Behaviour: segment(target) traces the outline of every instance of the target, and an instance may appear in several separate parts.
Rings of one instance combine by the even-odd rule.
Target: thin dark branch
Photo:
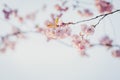
[[[112,48],[115,47],[120,49],[120,45],[114,44],[108,45],[104,45],[99,43],[97,44],[91,44],[92,47],[97,46],[103,46]]]
[[[76,24],[86,22],[97,19],[98,18],[102,17],[97,24],[99,24],[100,23],[102,19],[111,14],[113,14],[117,12],[120,12],[120,9],[116,10],[112,12],[104,14],[99,15],[95,17],[88,19],[75,22],[71,22],[65,23],[63,23],[68,25],[69,24],[74,24],[72,25]]]
[[[100,24],[100,22],[108,15],[104,15],[103,17],[99,19],[99,21],[93,26],[95,27]]]

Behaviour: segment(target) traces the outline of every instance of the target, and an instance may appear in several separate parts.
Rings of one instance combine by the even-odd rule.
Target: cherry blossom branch
[[[104,15],[103,17],[99,19],[99,21],[93,26],[95,27],[100,24],[100,22],[108,15]]]
[[[20,22],[24,22],[24,17],[21,17],[21,16],[17,14],[16,10],[12,9],[9,10],[11,11],[8,11],[4,9],[3,11],[5,15],[4,14],[5,19],[0,19],[5,22],[6,22],[13,28],[13,32],[3,36],[0,36],[1,42],[1,44],[4,44],[0,46],[1,47],[0,51],[5,51],[6,49],[6,48],[10,47],[12,49],[14,48],[16,41],[13,41],[8,38],[14,36],[17,38],[22,38],[20,37],[25,35],[23,34],[32,33],[40,33],[46,36],[48,40],[48,41],[52,39],[60,43],[69,47],[74,47],[72,46],[74,45],[79,51],[82,55],[85,55],[86,49],[96,46],[101,46],[111,48],[115,48],[113,47],[119,48],[119,50],[118,50],[113,53],[117,54],[116,53],[120,54],[120,50],[120,46],[118,45],[114,45],[112,44],[112,40],[111,40],[107,37],[103,38],[100,42],[101,43],[96,44],[92,43],[94,44],[90,43],[91,42],[87,39],[83,37],[90,34],[93,34],[94,32],[94,27],[95,27],[100,24],[101,21],[107,16],[115,13],[120,11],[120,9],[113,11],[111,10],[113,9],[111,4],[109,2],[101,1],[100,2],[96,2],[96,6],[97,5],[102,7],[98,7],[99,12],[101,13],[105,13],[105,14],[102,14],[89,19],[79,21],[75,22],[71,22],[65,23],[64,22],[59,24],[59,19],[61,15],[61,13],[57,19],[53,13],[52,19],[53,17],[53,22],[49,21],[51,22],[47,25],[45,25],[49,28],[41,28],[38,26],[36,31],[36,27],[34,27],[35,31],[34,30],[32,31],[24,31],[20,30],[17,26],[12,23],[9,22],[10,17],[12,14],[12,13],[17,16],[14,17],[17,17]],[[73,39],[72,37],[71,30],[70,31],[69,27],[64,27],[71,24],[73,25],[78,24],[84,22],[95,20],[96,20],[97,18],[98,22],[92,26],[84,25],[81,26],[81,29],[82,33],[80,35],[76,36],[75,35]],[[58,39],[62,39],[68,37],[66,38],[71,37],[73,40],[72,41],[73,45],[66,43]],[[66,12],[68,9],[68,7],[65,7],[65,8],[58,5],[54,6],[56,7],[58,11],[62,12]],[[32,20],[34,20],[33,17],[33,12],[32,14],[28,15],[25,16],[25,20],[27,17],[29,20],[32,16]],[[88,12],[90,11],[87,11],[87,16],[88,14],[92,14]],[[105,5],[100,5],[102,4],[107,4]],[[106,13],[104,12],[108,12]]]
[[[79,21],[75,22],[71,22],[65,23],[63,24],[68,25],[72,24],[73,25],[81,23],[91,21],[99,18],[101,19],[97,22],[98,23],[93,26],[95,27],[107,16],[115,13],[120,12],[120,9],[119,9],[117,10],[116,10],[112,12],[104,14],[99,15],[89,19]],[[103,18],[100,18],[101,17]]]
[[[72,22],[69,22],[69,23],[64,23],[64,25],[69,25],[69,24],[78,24],[79,23],[90,21],[98,18],[100,18],[99,21],[93,26],[96,27],[105,17],[109,15],[120,11],[120,9],[114,11],[109,13],[103,14],[102,15],[99,15],[90,19],[87,19],[87,20],[77,21],[77,22],[73,23]],[[13,34],[9,34],[5,36],[0,36],[0,38],[3,38],[4,37],[14,36],[22,33],[22,34],[25,34],[25,33],[31,33],[36,31],[21,31],[16,33],[13,33]],[[16,26],[10,23],[9,23],[9,21],[7,21],[8,24],[12,25],[12,26]],[[1,19],[2,21],[5,21],[5,20]],[[63,42],[60,42],[60,43],[63,43]],[[58,26],[60,26],[58,25]],[[65,43],[64,43],[66,45]],[[101,17],[101,18],[100,17]],[[67,46],[68,46],[68,45]]]
[[[74,24],[78,24],[78,23],[87,22],[88,21],[94,20],[98,18],[100,18],[99,21],[93,26],[96,27],[105,17],[111,14],[113,14],[120,11],[120,9],[114,11],[109,13],[106,13],[106,14],[102,14],[92,18],[86,20],[78,21],[77,22],[68,22],[68,23],[64,23],[60,25],[57,25],[57,26],[62,26],[62,25],[70,25],[70,24],[73,24],[74,25]],[[16,34],[16,35],[20,33],[28,33],[28,32],[32,32],[32,31],[28,31],[28,32],[24,31],[23,32],[15,33],[15,34],[8,34],[8,35],[6,35],[6,36],[14,36]],[[1,18],[0,18],[3,21],[7,22],[8,24],[10,24],[11,26],[16,26],[8,21],[7,21]],[[0,36],[0,37],[3,37],[3,36]],[[101,18],[100,17],[101,17]],[[5,36],[4,37],[5,37]]]

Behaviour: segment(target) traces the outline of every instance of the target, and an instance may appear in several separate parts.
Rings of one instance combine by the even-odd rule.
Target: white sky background
[[[89,50],[90,57],[88,58],[83,58],[79,56],[79,54],[76,49],[69,47],[54,41],[48,43],[44,40],[46,39],[40,35],[34,34],[30,34],[28,39],[18,41],[18,43],[15,50],[14,51],[8,50],[6,54],[0,54],[0,80],[120,80],[120,59],[113,58],[110,53],[110,52],[105,49],[101,47],[97,47],[92,49],[93,50]],[[95,35],[92,36],[93,40],[96,39],[105,34],[109,34],[110,37],[114,39],[116,44],[120,44],[120,17],[120,13],[116,13],[104,19],[99,26],[97,26]],[[43,3],[47,2],[47,4],[53,4],[53,0],[0,0],[0,4],[4,2],[14,8],[19,8],[20,11],[23,15],[27,13],[35,10],[40,8],[41,7]],[[76,21],[81,20],[77,17],[71,13],[71,14],[67,15],[66,13],[66,17],[64,20],[67,21],[71,20]],[[111,0],[113,4],[114,4],[116,9],[120,9],[120,1],[118,0]],[[5,31],[7,29],[2,26],[8,25],[1,21],[0,22],[0,31],[4,33],[4,29]],[[40,14],[43,16],[39,16],[38,20],[39,21],[34,23],[42,22],[43,19],[44,21],[44,15],[48,13],[41,12]],[[32,24],[28,26],[31,29]],[[93,3],[93,0],[88,1]],[[89,0],[82,0],[86,2]],[[76,26],[75,28],[75,32],[77,30]],[[47,9],[51,9],[50,7]],[[66,18],[69,17],[69,16],[70,15],[70,18]],[[1,13],[0,16],[1,18]]]

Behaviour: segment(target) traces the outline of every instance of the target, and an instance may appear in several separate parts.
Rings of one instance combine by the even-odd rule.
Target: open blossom
[[[43,33],[49,40],[52,39],[62,39],[67,37],[71,35],[71,31],[70,27],[63,25],[61,25],[61,21],[60,23],[59,18],[57,18],[52,21],[47,21],[46,24],[47,28],[43,29],[38,29],[43,32],[45,33]],[[63,26],[64,26],[64,27],[63,28]]]
[[[81,30],[84,34],[89,35],[91,35],[95,32],[94,27],[93,25],[89,26],[85,24],[84,24],[82,25],[81,26]]]
[[[86,48],[90,46],[90,42],[86,39],[85,39],[78,35],[73,35],[72,37],[72,41],[73,45],[77,48],[81,55],[84,56],[85,54]]]
[[[96,6],[100,13],[109,12],[111,12],[113,8],[113,5],[111,3],[104,0],[95,0],[95,2]]]
[[[68,27],[63,27],[65,28],[61,27],[60,27],[53,29],[49,28],[45,29],[44,32],[45,36],[50,39],[62,39],[67,37],[71,35],[71,29]]]
[[[100,40],[100,44],[110,47],[111,47],[113,41],[107,36],[105,36]]]
[[[115,57],[120,58],[120,49],[112,51],[112,55]]]

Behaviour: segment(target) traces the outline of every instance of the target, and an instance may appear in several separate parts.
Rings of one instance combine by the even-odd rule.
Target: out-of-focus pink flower
[[[21,23],[25,22],[24,21],[24,17],[20,16],[17,16],[17,20]]]
[[[57,4],[54,6],[56,10],[61,11],[67,11],[68,9],[68,7],[63,7],[58,4]]]
[[[8,48],[12,49],[13,51],[15,48],[16,43],[13,41],[9,41],[8,45],[7,43]]]
[[[114,57],[120,58],[120,49],[112,51],[113,58]]]
[[[86,39],[85,39],[78,35],[74,35],[72,36],[72,40],[73,46],[75,46],[77,48],[81,55],[85,54],[86,48],[90,46],[90,42]]]
[[[26,17],[26,19],[34,21],[36,17],[37,11],[35,12],[31,12],[33,13],[28,14],[24,17]]]
[[[92,11],[91,13],[89,9],[85,9],[84,12],[83,12],[79,10],[77,12],[80,16],[85,17],[89,17],[93,16],[93,15]]]
[[[109,12],[111,12],[113,8],[113,5],[111,3],[104,0],[95,0],[95,4],[97,8],[100,13]]]
[[[2,38],[2,40],[3,44],[1,49],[0,50],[2,52],[4,52],[9,48],[13,50],[14,50],[16,43],[15,41],[12,41],[7,38]]]
[[[81,30],[84,34],[89,35],[91,35],[95,32],[94,27],[93,25],[89,26],[85,24],[84,24],[82,25],[81,26]]]
[[[56,10],[61,10],[61,6],[57,4],[54,6]]]
[[[14,35],[15,36],[18,38],[23,38],[21,39],[25,38],[25,35],[20,31],[21,30],[15,27],[12,27],[12,32]]]
[[[108,36],[105,36],[100,40],[100,44],[110,47],[112,46],[113,39],[112,41]]]
[[[5,48],[0,48],[0,52],[3,53],[7,52],[6,51],[6,48],[4,47]]]
[[[40,33],[44,33],[44,28],[40,27],[36,27],[36,31]]]
[[[63,39],[71,35],[71,29],[68,27],[59,27],[55,28],[48,28],[42,29],[43,33],[49,40],[54,39]]]

